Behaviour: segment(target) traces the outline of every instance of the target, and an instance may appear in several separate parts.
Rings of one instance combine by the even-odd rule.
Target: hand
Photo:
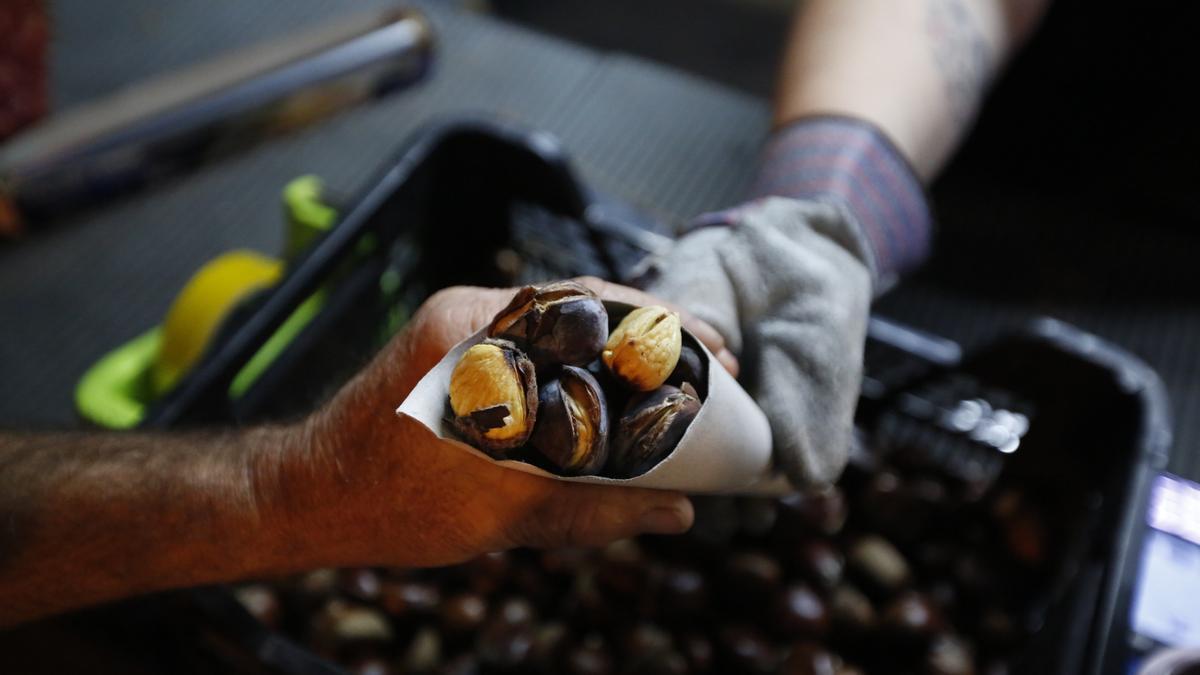
[[[754,203],[734,213],[731,224],[702,228],[686,236],[650,271],[649,291],[673,301],[719,330],[743,362],[743,382],[767,415],[773,430],[776,462],[796,487],[826,484],[837,478],[847,459],[855,407],[861,382],[862,356],[871,295],[870,276],[844,214],[831,205],[774,198]]]
[[[516,290],[456,287],[438,292],[424,304],[401,333],[322,410],[312,416],[298,432],[298,450],[269,459],[258,471],[260,488],[296,541],[303,541],[312,565],[378,564],[400,566],[442,565],[465,560],[481,553],[518,546],[594,546],[641,533],[678,533],[690,528],[693,514],[690,502],[680,494],[663,491],[565,483],[497,466],[444,442],[418,424],[393,413],[419,379],[456,344],[489,323],[494,314],[508,303]],[[579,280],[605,298],[643,305],[659,302],[645,293],[587,277]],[[731,368],[737,364],[714,329],[687,316],[684,324]]]

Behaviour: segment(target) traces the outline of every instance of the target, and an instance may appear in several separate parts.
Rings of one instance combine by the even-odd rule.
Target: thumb
[[[641,534],[681,534],[691,527],[694,516],[693,506],[687,497],[679,493],[656,490],[566,483],[555,483],[549,493],[512,526],[510,535],[515,545],[545,548],[562,547],[593,547]]]

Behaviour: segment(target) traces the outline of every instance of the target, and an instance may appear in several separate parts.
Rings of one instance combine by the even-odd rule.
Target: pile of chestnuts
[[[1011,664],[1032,631],[1030,617],[1056,567],[1061,527],[1071,527],[1053,507],[1053,497],[1002,484],[983,492],[948,477],[896,464],[854,465],[830,491],[777,498],[697,498],[697,523],[686,536],[643,536],[596,550],[518,550],[488,554],[459,566],[428,570],[368,569],[320,570],[282,581],[247,585],[238,590],[240,600],[256,617],[356,674],[410,673],[456,675],[506,673],[586,675],[715,673],[998,675],[1019,671]]]
[[[464,351],[452,372],[448,387],[449,417],[460,436],[495,459],[514,459],[533,463],[560,475],[602,475],[619,478],[640,476],[670,454],[700,409],[705,385],[703,352],[683,333],[678,314],[657,305],[631,310],[610,329],[610,318],[603,302],[591,290],[575,282],[563,281],[537,287],[525,286],[491,322],[486,339]]]

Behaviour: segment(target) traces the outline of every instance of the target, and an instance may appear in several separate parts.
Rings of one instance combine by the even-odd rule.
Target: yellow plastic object
[[[253,293],[275,283],[283,273],[283,264],[279,261],[251,251],[239,250],[224,254],[206,264],[193,275],[171,306],[162,325],[158,357],[151,366],[150,379],[155,396],[168,392],[199,360],[223,321],[234,307]]]

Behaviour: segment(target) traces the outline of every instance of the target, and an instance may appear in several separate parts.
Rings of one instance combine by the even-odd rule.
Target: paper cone
[[[699,340],[692,339],[702,350],[708,376],[707,396],[694,420],[671,454],[646,473],[632,478],[620,479],[597,476],[559,476],[527,463],[514,460],[496,460],[463,441],[444,417],[451,373],[464,352],[487,337],[485,328],[455,346],[438,364],[423,377],[396,411],[400,415],[412,418],[452,445],[508,468],[563,481],[675,490],[690,493],[780,494],[791,490],[788,482],[771,468],[772,438],[767,418],[754,401]],[[605,301],[611,321],[623,316],[634,307],[621,303]]]

